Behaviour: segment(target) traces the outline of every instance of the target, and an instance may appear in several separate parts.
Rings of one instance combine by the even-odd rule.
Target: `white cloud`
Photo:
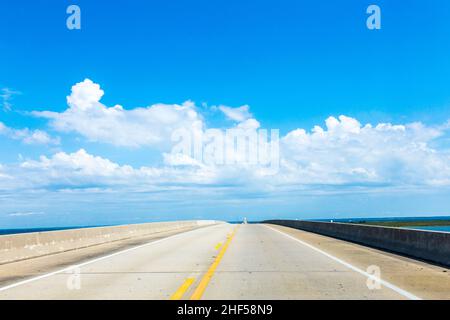
[[[91,188],[94,186],[113,186],[120,187],[127,186],[133,188],[153,186],[163,184],[204,183],[210,181],[212,175],[206,170],[202,172],[196,169],[190,168],[179,169],[174,167],[145,167],[135,168],[129,165],[120,165],[108,159],[98,156],[91,155],[83,149],[71,153],[59,152],[50,157],[42,156],[37,160],[28,160],[21,162],[19,170],[19,176],[25,177],[25,183],[21,187],[55,187],[59,189],[72,188],[70,187]]]
[[[7,127],[4,123],[0,122],[0,135],[4,135],[12,139],[16,140],[20,140],[26,144],[36,144],[49,145],[51,144],[56,145],[60,143],[60,139],[51,137],[47,132],[38,129],[32,130],[27,128],[21,129],[16,129]]]
[[[252,115],[249,111],[249,107],[248,105],[244,105],[240,107],[234,108],[222,105],[218,107],[226,116],[226,117],[230,119],[238,122],[242,122],[252,117]]]
[[[92,141],[112,144],[118,146],[134,147],[147,146],[165,146],[170,139],[172,132],[177,129],[185,129],[191,131],[201,130],[203,126],[203,121],[192,102],[188,101],[180,105],[176,104],[156,104],[148,107],[125,110],[122,106],[106,107],[100,101],[104,93],[98,85],[87,79],[72,86],[72,93],[67,98],[69,108],[62,113],[46,111],[33,113],[34,115],[50,119],[52,127],[57,131],[68,132],[75,132]]]
[[[152,188],[182,188],[187,185],[207,185],[213,187],[224,185],[240,186],[253,191],[286,189],[299,191],[318,186],[329,186],[338,190],[341,186],[358,188],[450,185],[450,150],[443,144],[439,144],[439,140],[447,135],[450,128],[447,123],[440,126],[430,126],[420,123],[394,124],[387,123],[371,124],[361,124],[357,119],[342,115],[336,118],[332,116],[325,120],[325,126],[316,125],[310,130],[299,128],[289,132],[280,139],[280,168],[275,174],[263,166],[242,164],[205,163],[188,155],[162,153],[163,164],[136,168],[129,165],[122,165],[100,156],[91,154],[82,149],[72,153],[60,152],[50,156],[43,156],[38,160],[25,160],[17,167],[3,167],[2,172],[8,172],[8,186],[65,188],[78,187],[86,188],[107,187],[133,188],[137,187]],[[33,112],[38,116],[48,118],[53,129],[64,132],[75,132],[93,141],[128,147],[146,146],[172,148],[171,136],[176,131],[182,129],[193,137],[203,137],[207,129],[202,116],[191,101],[179,105],[155,104],[149,107],[126,110],[122,106],[107,107],[100,102],[104,93],[98,84],[87,79],[72,87],[72,92],[67,98],[68,108],[63,112]],[[222,106],[218,108],[228,117],[235,122],[232,127],[246,131],[259,129],[261,125],[251,114],[248,105],[237,108]],[[9,128],[0,122],[0,133],[27,143],[55,143],[56,141],[43,131],[26,129],[18,130]],[[9,177],[16,177],[15,182]]]
[[[301,192],[317,186],[332,186],[335,193],[342,186],[371,189],[390,187],[418,187],[450,185],[450,152],[446,149],[440,150],[429,146],[435,139],[443,136],[447,132],[418,123],[395,125],[383,123],[374,126],[369,124],[362,125],[355,119],[341,115],[339,118],[329,117],[324,128],[316,125],[310,133],[303,129],[297,129],[290,132],[281,139],[280,170],[275,174],[268,172],[264,167],[247,165],[207,165],[187,156],[164,154],[165,165],[158,167],[147,166],[136,168],[129,165],[121,165],[102,157],[92,155],[82,149],[72,153],[59,152],[50,157],[41,156],[39,160],[25,160],[14,171],[17,185],[21,180],[21,187],[38,188],[58,188],[62,189],[79,188],[142,188],[146,190],[171,190],[199,185],[218,187],[232,184],[233,189],[244,187],[247,192],[264,192],[268,190],[279,192],[285,190]]]
[[[246,130],[255,130],[259,128],[260,128],[260,123],[255,119],[251,118],[241,122],[235,127]]]
[[[59,144],[60,142],[59,138],[53,138],[48,135],[49,134],[44,131],[40,130],[30,130],[26,128],[27,129],[15,130],[14,131],[12,138],[13,136],[13,138],[22,140],[25,144]]]
[[[11,213],[7,214],[7,216],[12,217],[24,217],[36,215],[42,215],[45,213],[41,212],[13,212],[15,213]]]
[[[196,166],[203,167],[204,165],[199,161],[189,156],[182,153],[163,153],[164,163],[170,166]]]
[[[431,147],[432,141],[447,133],[441,130],[418,123],[395,125],[384,123],[373,126],[369,124],[363,126],[355,119],[340,115],[339,119],[331,117],[326,120],[326,129],[317,126],[309,133],[302,129],[297,129],[290,132],[282,139],[282,148],[284,165],[291,174],[288,178],[296,182],[326,184],[340,184],[369,183],[394,185],[429,184],[448,184],[450,180],[450,155],[448,150],[439,150]]]
[[[52,173],[59,174],[66,174],[64,173],[73,174],[70,172],[75,172],[81,176],[104,176],[127,175],[133,172],[133,169],[129,166],[119,166],[119,165],[101,157],[90,155],[84,149],[80,149],[79,151],[69,154],[62,152],[57,153],[50,158],[45,156],[41,156],[39,161],[28,160],[21,164],[21,168],[35,169],[56,170]]]
[[[20,92],[18,91],[12,90],[9,88],[3,88],[0,90],[0,94],[1,104],[4,111],[9,111],[12,109],[12,105],[11,100],[15,94],[16,95],[20,94]]]

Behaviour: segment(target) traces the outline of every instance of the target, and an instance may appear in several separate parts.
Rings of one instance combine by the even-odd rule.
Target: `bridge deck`
[[[182,233],[158,235],[145,239],[130,240],[32,259],[0,266],[0,299],[168,299],[172,298],[233,299],[404,299],[419,298],[450,299],[450,275],[448,269],[343,241],[280,226],[219,224]],[[378,269],[381,274],[382,283],[379,289],[375,280],[368,277]]]

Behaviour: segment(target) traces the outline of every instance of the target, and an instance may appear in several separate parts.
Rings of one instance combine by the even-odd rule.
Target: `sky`
[[[307,1],[303,0],[232,0],[110,1],[100,0],[22,1],[0,0],[0,228],[114,224],[180,219],[257,220],[273,218],[328,218],[450,215],[450,3],[446,0],[388,0]],[[279,136],[268,145],[275,150],[269,162],[247,163],[245,158],[251,151],[240,152],[235,163],[208,162],[192,153],[179,151],[175,137],[180,128],[192,140],[220,130],[225,146],[227,129],[254,132],[277,130]],[[369,30],[366,25],[368,6],[373,4],[381,8],[381,30]],[[74,4],[81,9],[81,30],[69,30],[66,25],[68,6]],[[207,143],[201,139],[205,152]]]

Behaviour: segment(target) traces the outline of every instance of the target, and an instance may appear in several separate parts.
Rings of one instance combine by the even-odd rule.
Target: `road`
[[[100,255],[85,257],[76,263],[45,268],[41,267],[33,272],[16,279],[0,282],[0,299],[412,299],[427,298],[450,299],[450,277],[447,269],[342,241],[284,227],[256,224],[233,225],[225,223],[150,240],[144,243]],[[0,272],[20,268],[13,263],[0,268]],[[32,259],[21,265],[29,266],[33,264]],[[381,283],[374,276],[378,271],[381,277]]]

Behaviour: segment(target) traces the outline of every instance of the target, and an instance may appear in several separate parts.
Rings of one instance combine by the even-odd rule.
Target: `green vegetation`
[[[381,226],[392,227],[410,227],[433,226],[450,226],[450,220],[413,220],[409,221],[358,221],[353,223]]]

